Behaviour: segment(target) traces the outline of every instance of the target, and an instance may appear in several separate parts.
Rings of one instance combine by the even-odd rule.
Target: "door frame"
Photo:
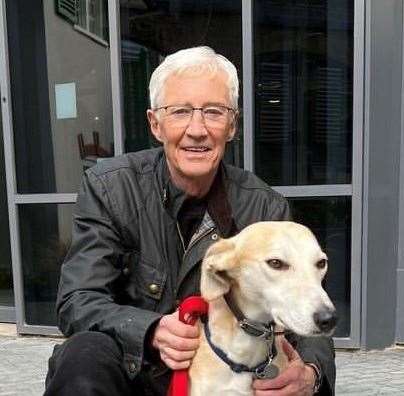
[[[277,186],[273,188],[287,198],[333,197],[344,196],[351,197],[351,261],[350,308],[350,337],[334,337],[336,348],[361,348],[361,330],[362,244],[362,186],[364,115],[364,59],[365,37],[365,0],[355,0],[354,7],[354,15],[353,86],[353,131],[352,154],[352,184],[288,186]],[[253,77],[254,73],[253,20],[253,0],[242,1],[242,33],[243,55],[243,109],[244,153],[244,168],[254,172],[254,130],[255,126],[254,95],[254,82]]]
[[[353,98],[353,127],[352,184],[337,185],[281,186],[274,188],[287,197],[351,196],[352,200],[351,289],[351,325],[349,337],[335,339],[336,346],[340,348],[360,348],[361,323],[362,211],[362,187],[364,87],[365,0],[355,0],[354,9],[354,55]],[[8,315],[17,322],[18,333],[43,334],[59,334],[57,328],[50,326],[34,326],[26,324],[23,291],[23,282],[18,220],[18,205],[26,203],[74,203],[78,194],[40,194],[22,195],[17,193],[10,83],[8,55],[5,0],[0,0],[0,84],[6,172],[7,192],[15,301],[15,308],[10,310],[0,307],[0,320]],[[244,169],[254,171],[254,132],[253,29],[253,0],[242,0],[243,85],[243,93]],[[111,80],[113,103],[113,120],[115,147],[115,156],[123,153],[124,133],[122,103],[122,82],[120,58],[120,7],[119,0],[108,0],[110,40]]]

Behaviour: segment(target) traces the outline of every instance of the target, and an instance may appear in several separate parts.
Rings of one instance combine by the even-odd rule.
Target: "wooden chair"
[[[93,131],[92,135],[93,137],[93,142],[85,145],[83,135],[82,133],[77,134],[80,157],[82,161],[83,165],[83,170],[85,170],[92,166],[96,164],[99,158],[103,158],[110,157],[111,153],[107,150],[100,146],[99,141],[99,132]]]

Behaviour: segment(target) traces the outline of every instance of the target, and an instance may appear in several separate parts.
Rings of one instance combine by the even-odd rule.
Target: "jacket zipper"
[[[186,250],[184,241],[179,225],[178,221],[177,220],[176,225],[178,234],[180,238],[183,249],[183,257],[184,257]]]
[[[201,239],[207,235],[213,230],[214,230],[214,227],[209,228],[193,240],[192,240],[190,244],[186,249],[185,244],[180,228],[178,222],[176,223],[177,229],[177,231],[180,238],[184,253],[183,254],[182,261],[184,261],[185,256],[192,247]]]
[[[195,244],[214,230],[216,228],[212,227],[207,229],[197,237],[193,240],[187,248],[185,248],[185,244],[180,229],[178,222],[177,223],[177,231],[181,240],[181,241],[184,251],[181,264],[183,265],[184,264],[186,255]],[[179,284],[177,280],[175,291],[175,295],[177,299],[177,295],[179,288]]]

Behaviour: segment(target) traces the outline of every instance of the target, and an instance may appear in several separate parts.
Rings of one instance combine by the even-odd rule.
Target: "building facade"
[[[380,348],[404,342],[404,173],[403,92],[403,0],[66,0],[0,0],[0,246],[0,322],[15,322],[20,334],[57,334],[54,306],[60,267],[70,242],[72,210],[83,171],[108,157],[157,145],[150,135],[145,114],[148,107],[148,82],[152,71],[166,55],[182,48],[206,44],[229,58],[238,68],[241,86],[239,132],[226,151],[226,161],[254,172],[288,198],[295,220],[306,224],[313,230],[330,259],[330,268],[324,285],[336,305],[340,319],[334,339],[338,348]]]

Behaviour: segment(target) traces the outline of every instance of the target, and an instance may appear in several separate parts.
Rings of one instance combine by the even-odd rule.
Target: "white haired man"
[[[176,310],[179,301],[199,292],[200,264],[206,250],[219,236],[229,237],[253,222],[264,220],[286,220],[289,215],[288,205],[284,199],[251,173],[222,163],[226,144],[236,133],[238,82],[236,69],[230,61],[205,46],[180,51],[167,57],[153,73],[150,83],[150,109],[147,113],[152,134],[163,144],[161,148],[132,153],[104,161],[85,173],[75,210],[71,248],[62,267],[57,304],[60,329],[69,339],[55,350],[49,362],[46,396],[83,395],[166,395],[170,369],[187,368],[198,347],[198,328],[180,322]],[[294,356],[288,369],[274,380],[254,380],[254,395],[312,395],[316,384],[319,394],[330,395],[334,393],[335,370],[332,340],[324,338],[312,339],[296,338]]]

